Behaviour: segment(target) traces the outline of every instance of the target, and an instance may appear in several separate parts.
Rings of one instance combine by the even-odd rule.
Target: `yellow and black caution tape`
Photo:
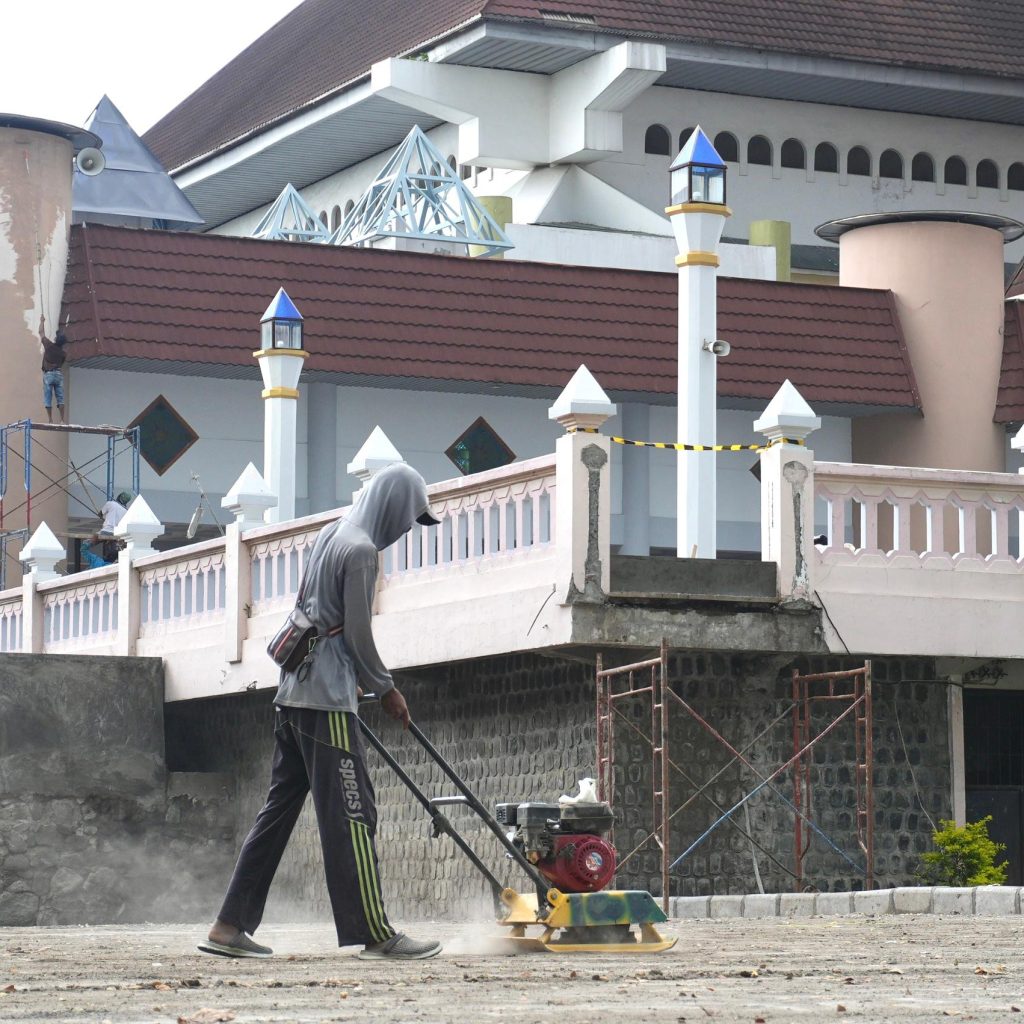
[[[757,452],[764,451],[778,444],[787,444],[801,446],[805,446],[805,441],[801,439],[783,437],[775,439],[768,444],[749,444],[705,445],[634,440],[610,435],[609,440],[615,443],[622,445],[681,451],[704,452],[735,452],[748,451]],[[596,428],[577,427],[575,432],[599,434],[600,430]]]

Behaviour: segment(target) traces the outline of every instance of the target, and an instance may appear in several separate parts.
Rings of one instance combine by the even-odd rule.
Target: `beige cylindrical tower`
[[[65,124],[15,115],[0,114],[0,348],[3,370],[0,374],[0,422],[7,424],[25,420],[46,421],[42,400],[40,317],[45,314],[47,336],[52,338],[58,326],[66,271],[71,213],[73,156],[81,147],[102,145],[94,134]],[[53,482],[66,480],[68,449],[66,433],[41,433],[32,453],[33,471],[31,513],[29,518],[23,479],[24,431],[13,433],[4,506],[3,529],[36,528],[44,519],[63,544],[66,540],[68,509],[66,493]],[[7,586],[17,581],[17,566],[8,561]]]
[[[920,398],[923,416],[887,414],[857,418],[853,423],[852,454],[856,463],[994,471],[1005,471],[1005,432],[993,422],[1002,355],[1004,244],[1024,234],[1024,225],[998,216],[950,213],[910,213],[853,217],[820,227],[817,234],[840,243],[840,284],[892,290]]]

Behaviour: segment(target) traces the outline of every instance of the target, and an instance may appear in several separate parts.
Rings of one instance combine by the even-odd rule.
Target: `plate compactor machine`
[[[432,818],[434,839],[447,834],[491,886],[498,923],[510,929],[506,939],[513,951],[652,953],[670,949],[677,940],[663,938],[654,926],[668,919],[649,892],[609,890],[616,870],[616,853],[609,840],[614,818],[607,803],[499,803],[495,814],[490,813],[414,723],[408,729],[458,791],[458,795],[428,798],[367,726],[359,722],[366,738]],[[453,825],[441,808],[460,804],[472,809],[532,884],[533,892],[521,893],[502,884]],[[539,933],[528,934],[528,929],[539,929]]]

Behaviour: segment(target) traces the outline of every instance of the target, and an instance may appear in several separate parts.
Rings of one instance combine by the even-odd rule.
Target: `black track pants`
[[[328,890],[340,946],[381,942],[394,935],[383,908],[374,843],[376,812],[374,791],[366,771],[362,736],[355,714],[286,707],[276,709],[275,746],[269,795],[242,847],[218,919],[253,934],[261,922],[270,885],[308,792],[312,793],[322,846]]]

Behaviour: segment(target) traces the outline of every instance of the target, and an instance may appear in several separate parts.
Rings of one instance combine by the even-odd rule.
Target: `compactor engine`
[[[590,893],[602,890],[612,883],[616,867],[616,851],[607,838],[614,824],[613,814],[608,803],[580,803],[561,807],[556,803],[525,802],[521,803],[499,803],[496,808],[496,820],[508,830],[509,839],[556,889],[569,893]]]

